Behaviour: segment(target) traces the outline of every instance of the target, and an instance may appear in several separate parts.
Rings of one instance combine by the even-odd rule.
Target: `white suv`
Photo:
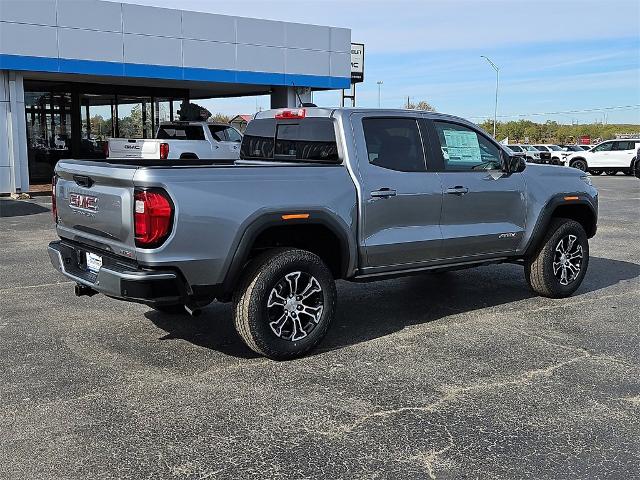
[[[572,167],[598,175],[604,172],[608,175],[614,175],[621,171],[627,175],[631,175],[640,170],[640,163],[637,157],[637,151],[640,146],[640,139],[626,139],[624,140],[611,140],[605,141],[597,145],[588,151],[582,152],[575,152],[566,157],[567,164]]]
[[[552,144],[537,144],[532,146],[542,152],[549,152],[551,155],[551,164],[556,165],[564,165],[564,158],[566,155],[562,148],[560,146]]]

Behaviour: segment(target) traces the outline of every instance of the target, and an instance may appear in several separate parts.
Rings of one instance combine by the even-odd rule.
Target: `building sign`
[[[364,81],[364,44],[356,43],[351,43],[351,83],[359,83]]]
[[[586,135],[580,137],[580,144],[583,145],[589,145],[591,144],[591,140],[590,136]]]

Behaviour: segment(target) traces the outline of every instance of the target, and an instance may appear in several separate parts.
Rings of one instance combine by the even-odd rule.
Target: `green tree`
[[[219,112],[209,117],[208,121],[218,123],[224,123],[228,124],[232,118],[229,116]]]

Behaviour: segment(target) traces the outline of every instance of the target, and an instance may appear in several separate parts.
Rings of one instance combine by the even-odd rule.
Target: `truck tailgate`
[[[79,162],[71,160],[61,160],[57,166],[56,198],[58,221],[58,232],[61,237],[92,244],[97,247],[130,258],[135,258],[135,243],[133,221],[133,213],[134,195],[133,180],[137,167],[126,165],[118,165],[96,162]]]
[[[109,139],[108,141],[110,158],[142,158],[149,159],[160,158],[159,145],[162,141],[151,139]]]

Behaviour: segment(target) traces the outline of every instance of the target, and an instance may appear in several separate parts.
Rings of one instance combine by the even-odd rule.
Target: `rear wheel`
[[[272,359],[283,360],[300,357],[313,348],[322,340],[335,314],[336,296],[335,282],[331,273],[324,263],[317,255],[303,250],[289,248],[272,250],[254,260],[247,268],[234,297],[234,321],[237,331],[249,348],[258,353]]]
[[[618,172],[618,170],[608,169],[609,170],[605,170],[606,175],[611,176],[615,176]]]
[[[577,159],[573,161],[572,161],[570,165],[572,167],[583,171],[587,171],[587,164],[585,160],[581,159]]]
[[[563,298],[572,295],[582,282],[588,268],[589,256],[589,248],[587,236],[583,227],[574,220],[560,218],[554,220],[549,227],[549,231],[538,251],[525,262],[525,275],[528,283],[535,292],[543,296],[554,298]]]
[[[640,158],[636,158],[632,163],[631,170],[631,174],[637,176],[635,177],[640,178]]]
[[[604,172],[601,170],[590,170],[589,173],[591,173],[593,175],[600,175]]]

